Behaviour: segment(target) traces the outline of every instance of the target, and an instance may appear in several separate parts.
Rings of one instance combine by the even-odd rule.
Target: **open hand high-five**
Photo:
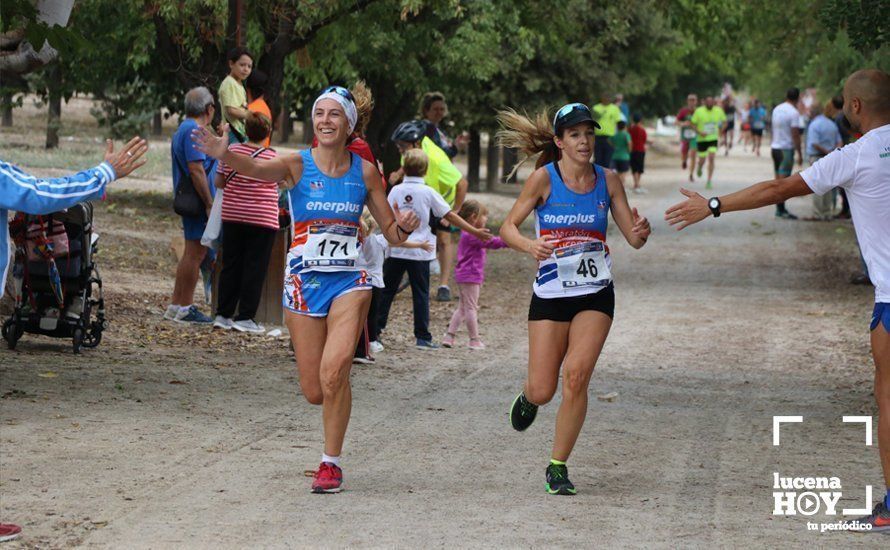
[[[110,164],[118,179],[125,177],[143,165],[147,160],[142,156],[148,151],[148,144],[146,140],[135,135],[119,152],[114,152],[114,145],[111,139],[106,140],[106,148],[104,160]]]
[[[193,130],[191,136],[196,148],[207,155],[217,159],[221,159],[228,149],[228,136],[229,126],[227,123],[222,125],[220,135],[216,135],[209,129],[205,127],[200,127]]]
[[[686,227],[702,220],[711,215],[707,200],[701,194],[682,188],[679,191],[689,199],[674,205],[667,209],[665,213],[665,220],[672,226],[677,226],[676,229],[681,230]]]

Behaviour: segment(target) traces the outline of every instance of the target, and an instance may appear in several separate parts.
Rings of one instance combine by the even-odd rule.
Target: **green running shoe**
[[[545,487],[547,492],[552,495],[575,495],[577,492],[574,486],[568,478],[568,472],[566,464],[555,464],[551,463],[546,470],[546,483]]]
[[[525,398],[524,393],[520,393],[514,400],[511,407],[510,416],[512,427],[518,431],[524,431],[534,422],[537,412],[538,406],[531,403]]]

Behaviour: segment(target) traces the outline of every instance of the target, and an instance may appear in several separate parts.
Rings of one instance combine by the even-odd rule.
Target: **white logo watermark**
[[[841,479],[835,476],[819,477],[804,477],[784,476],[777,472],[773,472],[772,488],[773,504],[773,515],[792,516],[798,515],[811,516],[820,513],[826,516],[838,516],[838,503],[843,496]],[[807,529],[820,532],[853,530],[857,531],[870,530],[873,526],[857,521],[840,520],[835,522],[807,522]],[[773,446],[780,446],[780,433],[781,425],[787,423],[803,423],[803,416],[773,416]],[[839,513],[844,516],[864,516],[871,513],[872,485],[865,485],[865,508],[843,508]],[[862,423],[866,425],[866,446],[872,445],[872,418],[863,416],[843,416],[843,423]]]

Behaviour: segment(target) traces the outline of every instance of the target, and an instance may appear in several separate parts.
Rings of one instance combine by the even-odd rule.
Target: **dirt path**
[[[26,336],[16,353],[0,349],[0,518],[24,525],[24,541],[7,546],[168,547],[424,546],[699,547],[803,545],[880,547],[886,537],[808,533],[805,517],[772,517],[772,472],[790,476],[840,476],[844,487],[843,507],[862,507],[865,484],[881,485],[877,449],[864,446],[861,427],[840,423],[842,415],[875,414],[870,395],[871,367],[866,331],[873,289],[849,286],[845,280],[858,263],[850,225],[778,221],[769,210],[731,215],[676,234],[660,220],[682,177],[673,159],[651,159],[646,181],[652,193],[631,199],[653,222],[655,233],[646,248],[635,252],[611,231],[617,299],[615,324],[592,382],[589,417],[569,465],[580,494],[573,498],[549,497],[542,491],[557,402],[543,408],[535,425],[523,435],[510,430],[506,409],[522,382],[526,365],[526,314],[533,268],[528,259],[508,250],[491,253],[480,319],[489,350],[475,354],[464,348],[427,354],[409,347],[410,300],[399,298],[377,365],[354,368],[354,409],[345,454],[347,492],[333,496],[310,496],[304,470],[316,467],[320,450],[320,411],[301,399],[286,341],[178,329],[158,319],[173,280],[163,250],[132,267],[117,258],[105,273],[114,328],[97,350],[74,357],[65,342]],[[770,174],[768,158],[719,158],[716,193],[724,193]],[[772,415],[805,415],[806,423],[784,429],[781,447],[772,447]],[[437,338],[450,315],[450,306],[434,303],[432,316]],[[801,198],[788,204],[793,212],[808,214],[810,202]],[[512,201],[489,196],[497,217]],[[117,214],[100,213],[112,233]],[[611,392],[619,394],[613,402],[595,398]],[[810,521],[833,521],[817,514]]]

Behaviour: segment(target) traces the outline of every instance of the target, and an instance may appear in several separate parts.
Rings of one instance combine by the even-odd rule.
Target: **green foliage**
[[[62,55],[75,51],[86,43],[85,39],[77,32],[59,25],[49,25],[38,20],[39,13],[33,0],[4,0],[0,5],[0,29],[4,32],[14,29],[23,29],[27,40],[35,50],[39,50],[46,41]]]
[[[633,109],[651,116],[675,111],[687,93],[716,94],[725,80],[752,92],[769,102],[779,100],[788,86],[817,86],[824,96],[836,93],[849,71],[866,66],[888,66],[888,0],[814,0],[810,2],[711,0],[565,0],[555,3],[532,0],[348,0],[257,0],[244,3],[247,46],[255,53],[258,66],[271,67],[291,110],[301,113],[323,85],[365,79],[375,94],[376,108],[368,134],[373,146],[384,145],[390,129],[399,121],[416,115],[419,98],[427,90],[442,90],[447,96],[457,128],[492,129],[494,111],[506,105],[530,111],[575,100],[594,103],[601,94],[623,93]],[[102,102],[96,117],[115,135],[140,131],[160,106],[178,112],[185,89],[201,82],[214,90],[226,73],[225,50],[232,42],[227,0],[147,0],[136,2],[77,0],[68,29],[91,37],[88,42],[69,41],[62,57],[64,98],[75,92],[91,93]],[[26,0],[4,0],[0,6],[3,27],[36,21],[32,3]],[[67,40],[52,29],[37,29],[50,41]],[[37,76],[30,81],[36,90],[46,95],[45,78]]]

